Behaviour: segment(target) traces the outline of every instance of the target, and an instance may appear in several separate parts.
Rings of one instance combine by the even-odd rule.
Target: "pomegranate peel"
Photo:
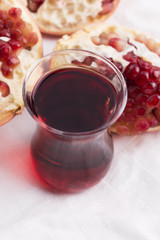
[[[70,36],[63,36],[58,42],[54,50],[66,49],[67,48],[71,49],[78,48],[92,51],[107,58],[109,60],[113,62],[122,73],[127,83],[128,95],[128,101],[125,109],[122,115],[114,125],[110,127],[110,131],[123,135],[137,134],[152,131],[160,130],[160,52],[159,54],[160,43],[156,40],[151,38],[144,34],[126,28],[121,26],[115,26],[104,23],[99,24],[90,25]]]

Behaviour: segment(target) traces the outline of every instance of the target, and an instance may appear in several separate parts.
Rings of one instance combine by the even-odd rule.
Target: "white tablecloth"
[[[160,240],[160,132],[152,133],[129,137],[122,137],[114,136],[114,142],[115,152],[113,161],[110,170],[105,178],[96,186],[86,191],[79,194],[60,194],[51,192],[49,187],[41,185],[32,167],[29,155],[29,146],[31,138],[35,128],[35,123],[25,109],[23,114],[14,118],[11,122],[0,128],[0,240],[100,240],[104,239],[109,240]],[[160,39],[160,0],[121,0],[120,4],[117,10],[109,20],[109,22],[122,24],[145,32],[155,37]],[[58,39],[44,36],[44,54],[50,53]]]

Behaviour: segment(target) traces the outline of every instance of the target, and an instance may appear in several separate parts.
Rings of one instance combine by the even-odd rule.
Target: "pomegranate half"
[[[24,78],[28,70],[32,64],[42,56],[42,48],[41,35],[30,13],[24,5],[20,1],[8,0],[1,0],[0,3],[0,125],[4,124],[11,119],[17,114],[21,113],[24,106],[22,95],[22,87]]]
[[[113,13],[117,6],[120,0],[93,0],[91,1],[85,0],[31,0],[21,0],[28,8],[31,12],[37,24],[42,32],[53,35],[57,35],[70,34],[82,28],[88,24],[95,22],[104,21]]]
[[[128,135],[151,131],[160,129],[160,43],[153,39],[141,33],[119,26],[108,25],[105,23],[100,23],[102,24],[91,25],[80,31],[70,36],[65,36],[60,39],[56,45],[55,50],[70,48],[77,48],[89,50],[99,54],[107,58],[114,63],[121,72],[122,72],[127,84],[128,92],[128,99],[126,107],[123,113],[116,123],[110,128],[111,131],[123,135]],[[89,64],[93,63],[90,59]]]

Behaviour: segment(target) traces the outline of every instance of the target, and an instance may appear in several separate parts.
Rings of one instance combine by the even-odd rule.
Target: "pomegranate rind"
[[[143,42],[139,39],[138,44],[142,46],[142,50],[138,55],[146,61],[152,63],[152,66],[156,66],[160,68],[160,57],[156,49],[160,48],[160,43],[158,40],[154,39],[149,36],[142,34],[139,32],[122,26],[116,25],[112,25],[105,23],[101,23],[99,24],[92,24],[87,26],[82,30],[78,31],[70,36],[68,35],[63,36],[57,43],[54,49],[55,51],[65,49],[72,49],[77,48],[91,51],[101,55],[108,58],[113,58],[114,61],[118,61],[122,64],[124,68],[129,65],[129,61],[123,60],[123,55],[130,51],[127,49],[121,52],[119,52],[113,48],[107,46],[102,44],[99,45],[93,44],[92,37],[99,37],[103,33],[114,33],[119,34],[120,38],[129,40],[134,38],[134,40],[138,37],[143,36]],[[127,132],[126,122],[121,123],[117,122],[112,126],[110,127],[110,131],[122,135],[132,135],[144,132],[156,131],[160,130],[160,120],[157,127],[150,127],[144,131],[137,131],[131,128]],[[147,38],[149,43],[154,43],[152,44],[146,44]],[[117,55],[114,56],[115,51]],[[121,131],[117,131],[118,128]],[[121,58],[118,57],[121,56]]]
[[[67,19],[73,14],[74,16],[75,12],[74,10],[72,14],[65,14],[65,23],[60,27],[58,27],[54,25],[54,21],[51,16],[52,12],[52,11],[56,11],[56,8],[53,8],[52,3],[51,1],[47,0],[45,0],[45,2],[38,8],[37,12],[33,13],[32,14],[41,32],[47,34],[52,35],[61,36],[65,34],[71,34],[79,30],[84,28],[86,25],[94,23],[102,22],[109,18],[114,12],[118,6],[120,0],[114,0],[113,5],[113,9],[109,12],[105,14],[102,14],[98,13],[96,17],[93,18],[92,15],[85,21],[83,22],[78,19],[74,22],[68,26],[66,26],[66,24],[68,21]],[[45,22],[42,17],[42,13],[43,15],[45,13],[46,15],[48,20]],[[55,18],[59,19],[59,23],[62,20],[60,14]],[[58,2],[59,2],[63,4],[64,0],[56,0],[52,2]],[[27,5],[27,0],[20,0],[26,5]],[[93,2],[90,7],[89,12],[92,7],[92,5],[96,5],[96,4],[93,0]],[[83,17],[83,10],[81,14]],[[102,2],[102,0],[99,1]],[[45,5],[49,4],[48,5],[48,6]],[[77,4],[78,6],[78,1]]]
[[[32,50],[27,50],[22,48],[18,56],[20,63],[14,68],[13,73],[13,77],[11,78],[4,77],[4,76],[0,70],[0,81],[4,82],[5,83],[9,86],[10,92],[8,96],[4,97],[0,94],[0,125],[2,125],[6,123],[11,120],[14,116],[21,113],[24,108],[24,104],[22,94],[22,88],[25,76],[27,72],[33,63],[39,59],[42,55],[42,39],[41,34],[30,13],[23,3],[22,4],[19,0],[13,1],[15,0],[1,0],[0,3],[0,9],[7,11],[13,7],[19,8],[22,10],[22,14],[21,18],[26,22],[31,24],[34,32],[37,34],[38,38],[38,42],[30,49]]]

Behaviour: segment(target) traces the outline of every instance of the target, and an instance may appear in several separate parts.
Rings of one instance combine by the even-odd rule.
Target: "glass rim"
[[[126,105],[127,99],[127,88],[125,80],[122,73],[120,71],[111,61],[104,57],[96,53],[87,50],[79,49],[64,49],[62,50],[54,51],[44,56],[38,60],[31,66],[26,75],[23,84],[22,90],[22,94],[24,102],[24,104],[27,110],[33,119],[44,128],[49,131],[55,134],[63,136],[87,136],[98,133],[106,129],[110,126],[113,125],[120,116],[122,113]],[[49,60],[54,57],[60,55],[68,54],[72,52],[73,53],[78,53],[78,52],[87,54],[87,53],[91,56],[92,56],[101,60],[110,67],[114,71],[117,76],[122,87],[123,97],[122,103],[120,108],[114,117],[109,121],[98,128],[89,131],[77,132],[71,132],[60,130],[57,129],[50,126],[49,126],[43,122],[41,122],[31,109],[26,98],[26,89],[27,81],[30,76],[35,69],[45,60]]]

